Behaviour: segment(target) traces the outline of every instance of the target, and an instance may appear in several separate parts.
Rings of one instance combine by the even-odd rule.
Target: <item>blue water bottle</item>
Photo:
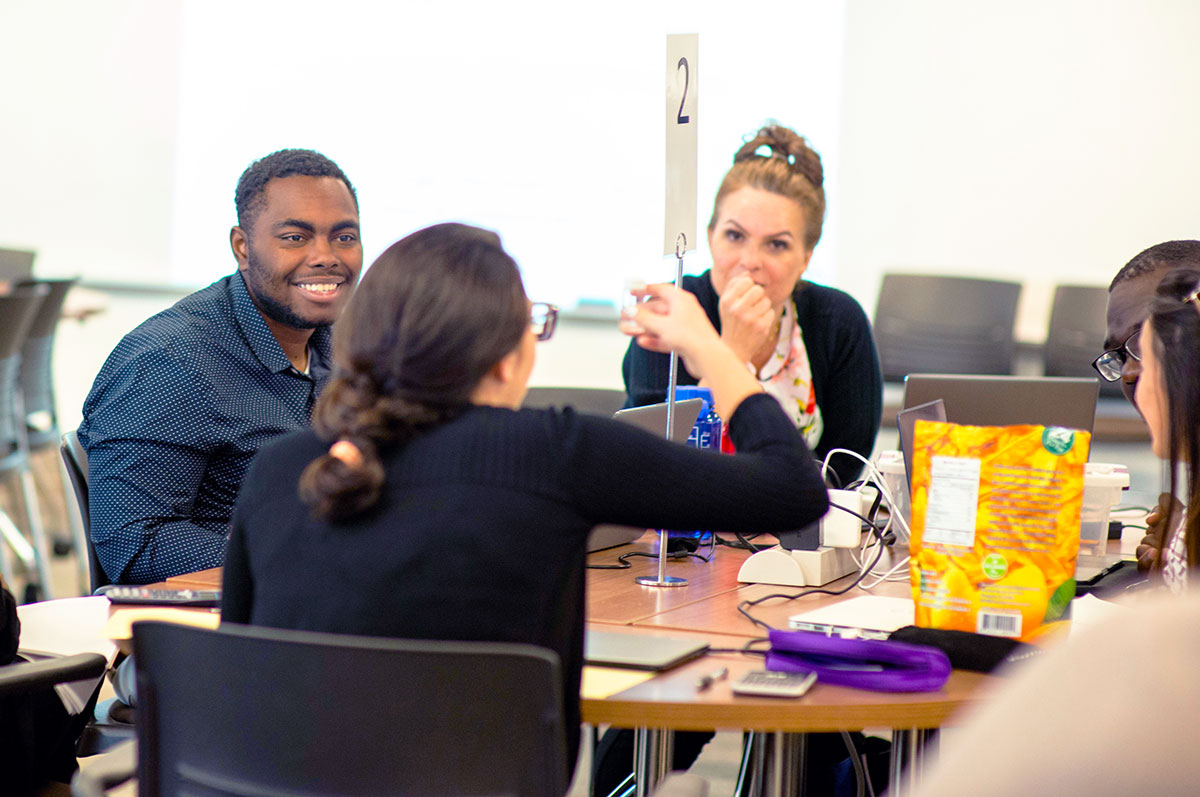
[[[686,444],[692,447],[720,452],[723,422],[714,410],[711,389],[697,386],[677,386],[676,391],[676,402],[697,398],[702,400],[701,410],[689,434]],[[669,531],[669,538],[689,539],[699,541],[710,533],[706,530],[696,530],[694,531]]]

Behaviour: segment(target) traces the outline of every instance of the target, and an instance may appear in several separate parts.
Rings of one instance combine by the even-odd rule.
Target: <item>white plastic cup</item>
[[[894,500],[895,505],[889,509],[903,517],[905,523],[911,523],[911,509],[905,462],[901,451],[893,450],[881,451],[876,460],[876,466],[883,476],[887,487]]]
[[[1127,468],[1123,465],[1100,463],[1086,463],[1084,471],[1084,487],[1081,511],[1080,540],[1080,553],[1102,555],[1106,553],[1111,508],[1121,503],[1121,491],[1129,486],[1130,478]]]

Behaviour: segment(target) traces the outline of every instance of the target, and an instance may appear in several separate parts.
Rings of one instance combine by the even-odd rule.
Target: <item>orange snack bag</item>
[[[1075,591],[1074,573],[1079,545],[1084,465],[1088,456],[1091,435],[1084,431],[1038,426],[980,427],[918,420],[914,432],[910,566],[917,626],[959,630],[1031,640],[1058,626]]]

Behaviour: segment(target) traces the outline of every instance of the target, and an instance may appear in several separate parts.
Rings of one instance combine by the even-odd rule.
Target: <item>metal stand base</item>
[[[668,587],[675,587],[686,586],[688,582],[685,578],[670,576],[664,576],[660,577],[654,576],[640,576],[635,578],[635,583],[645,586]]]

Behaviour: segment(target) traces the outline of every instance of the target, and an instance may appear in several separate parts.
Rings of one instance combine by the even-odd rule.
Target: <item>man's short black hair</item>
[[[270,180],[292,176],[333,177],[341,180],[350,192],[357,210],[358,205],[355,188],[337,164],[322,154],[312,150],[302,149],[284,149],[272,153],[253,162],[241,175],[235,193],[235,203],[238,225],[248,232],[265,201],[263,193]]]
[[[1178,240],[1161,243],[1144,250],[1131,259],[1115,276],[1109,286],[1110,292],[1119,284],[1156,270],[1171,270],[1184,267],[1200,268],[1200,241],[1192,240]]]

